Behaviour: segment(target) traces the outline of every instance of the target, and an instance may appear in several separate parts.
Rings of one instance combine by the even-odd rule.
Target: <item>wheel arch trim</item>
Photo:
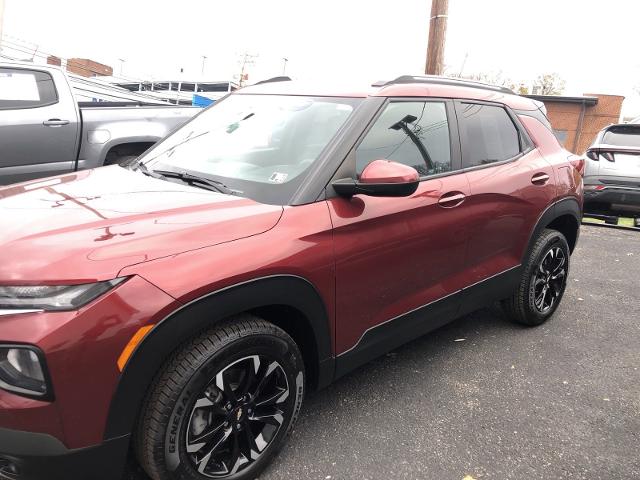
[[[185,341],[230,316],[261,307],[273,305],[285,305],[296,309],[304,314],[315,336],[320,385],[324,385],[333,378],[334,368],[333,343],[326,306],[315,286],[302,276],[284,274],[261,277],[225,287],[206,294],[180,306],[157,323],[135,349],[121,374],[109,407],[103,438],[107,440],[131,433],[148,389],[157,373],[171,353]]]
[[[573,197],[565,197],[551,204],[543,211],[530,234],[527,246],[522,255],[522,264],[526,262],[527,257],[540,233],[552,223],[561,217],[569,215],[575,219],[577,227],[575,243],[577,244],[582,215],[582,211],[579,203],[577,199]]]

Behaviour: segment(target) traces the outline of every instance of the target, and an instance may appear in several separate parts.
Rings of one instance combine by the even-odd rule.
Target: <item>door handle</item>
[[[50,119],[43,122],[43,126],[58,127],[67,125],[71,122],[68,120],[63,120],[55,118],[54,119]]]
[[[550,177],[545,173],[538,173],[533,175],[531,179],[531,183],[538,185],[543,185],[547,183]]]
[[[442,208],[453,208],[458,206],[462,204],[466,197],[463,193],[459,192],[449,192],[444,194],[439,198],[438,203]]]

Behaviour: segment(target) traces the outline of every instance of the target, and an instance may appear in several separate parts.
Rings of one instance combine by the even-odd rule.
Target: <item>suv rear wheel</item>
[[[142,411],[135,440],[136,454],[141,465],[154,480],[195,479],[201,480],[211,478],[242,480],[255,478],[277,452],[293,426],[300,408],[304,391],[304,367],[299,349],[289,335],[274,325],[249,315],[242,315],[204,333],[185,345],[168,361],[151,388]]]
[[[524,266],[522,277],[517,289],[512,296],[501,303],[508,317],[515,322],[529,326],[540,325],[552,316],[561,301],[566,285],[569,268],[570,253],[567,241],[563,234],[554,230],[544,229],[535,243]]]

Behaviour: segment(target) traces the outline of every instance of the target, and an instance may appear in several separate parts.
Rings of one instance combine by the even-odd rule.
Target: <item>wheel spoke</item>
[[[242,454],[240,448],[240,441],[239,434],[236,432],[234,435],[233,445],[229,463],[227,466],[228,470],[230,467],[230,474],[233,474],[237,472],[242,464],[248,461]]]
[[[256,459],[260,451],[257,445],[256,441],[251,429],[248,421],[245,421],[244,430],[247,442],[248,450],[247,454],[247,458],[252,459]]]
[[[206,409],[213,410],[214,413],[221,415],[225,415],[226,411],[223,407],[215,403],[206,396],[197,400],[194,406],[194,410],[197,409]]]
[[[283,416],[281,410],[277,410],[271,413],[261,412],[256,412],[248,419],[251,421],[255,421],[271,425],[278,427],[283,424]]]
[[[235,391],[233,390],[229,382],[225,381],[224,373],[228,370],[223,370],[217,374],[216,379],[216,385],[221,392],[225,395],[228,400],[235,403],[237,399]]]
[[[222,433],[222,435],[207,448],[208,452],[197,464],[199,473],[203,473],[209,462],[214,452],[231,436],[232,431],[231,427]]]
[[[283,388],[279,388],[276,392],[272,394],[265,398],[260,399],[260,401],[256,401],[255,406],[266,406],[281,403],[285,401],[289,393],[288,389]]]
[[[539,295],[536,296],[534,301],[536,308],[540,309],[541,311],[544,307],[544,299],[546,295],[546,286],[545,288],[544,286]]]
[[[197,452],[215,437],[225,425],[225,421],[221,421],[221,422],[218,426],[211,428],[205,433],[201,434],[194,438],[189,441],[187,445],[187,453],[193,453]]]
[[[564,267],[565,261],[566,260],[563,252],[559,249],[557,249],[552,270],[552,274],[558,271]]]
[[[254,397],[258,397],[263,389],[265,387],[270,376],[277,368],[278,366],[277,362],[273,362],[268,366],[266,371],[260,380],[256,388],[254,393]]]
[[[251,364],[245,370],[245,375],[243,380],[243,384],[241,390],[243,395],[247,394],[256,381],[256,374],[258,373],[260,366],[260,361],[258,356],[253,356]]]

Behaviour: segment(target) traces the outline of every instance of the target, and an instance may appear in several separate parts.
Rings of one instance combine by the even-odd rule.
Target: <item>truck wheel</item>
[[[535,243],[525,264],[520,282],[516,290],[511,297],[502,302],[505,312],[512,321],[529,326],[540,325],[552,316],[559,304],[565,291],[569,267],[570,252],[566,239],[563,234],[555,230],[545,229]]]
[[[274,325],[250,315],[241,315],[205,332],[181,347],[167,362],[156,378],[145,401],[134,440],[137,457],[141,465],[153,480],[202,480],[207,478],[245,480],[255,478],[278,451],[294,424],[302,402],[304,390],[304,366],[299,349],[290,336]]]

